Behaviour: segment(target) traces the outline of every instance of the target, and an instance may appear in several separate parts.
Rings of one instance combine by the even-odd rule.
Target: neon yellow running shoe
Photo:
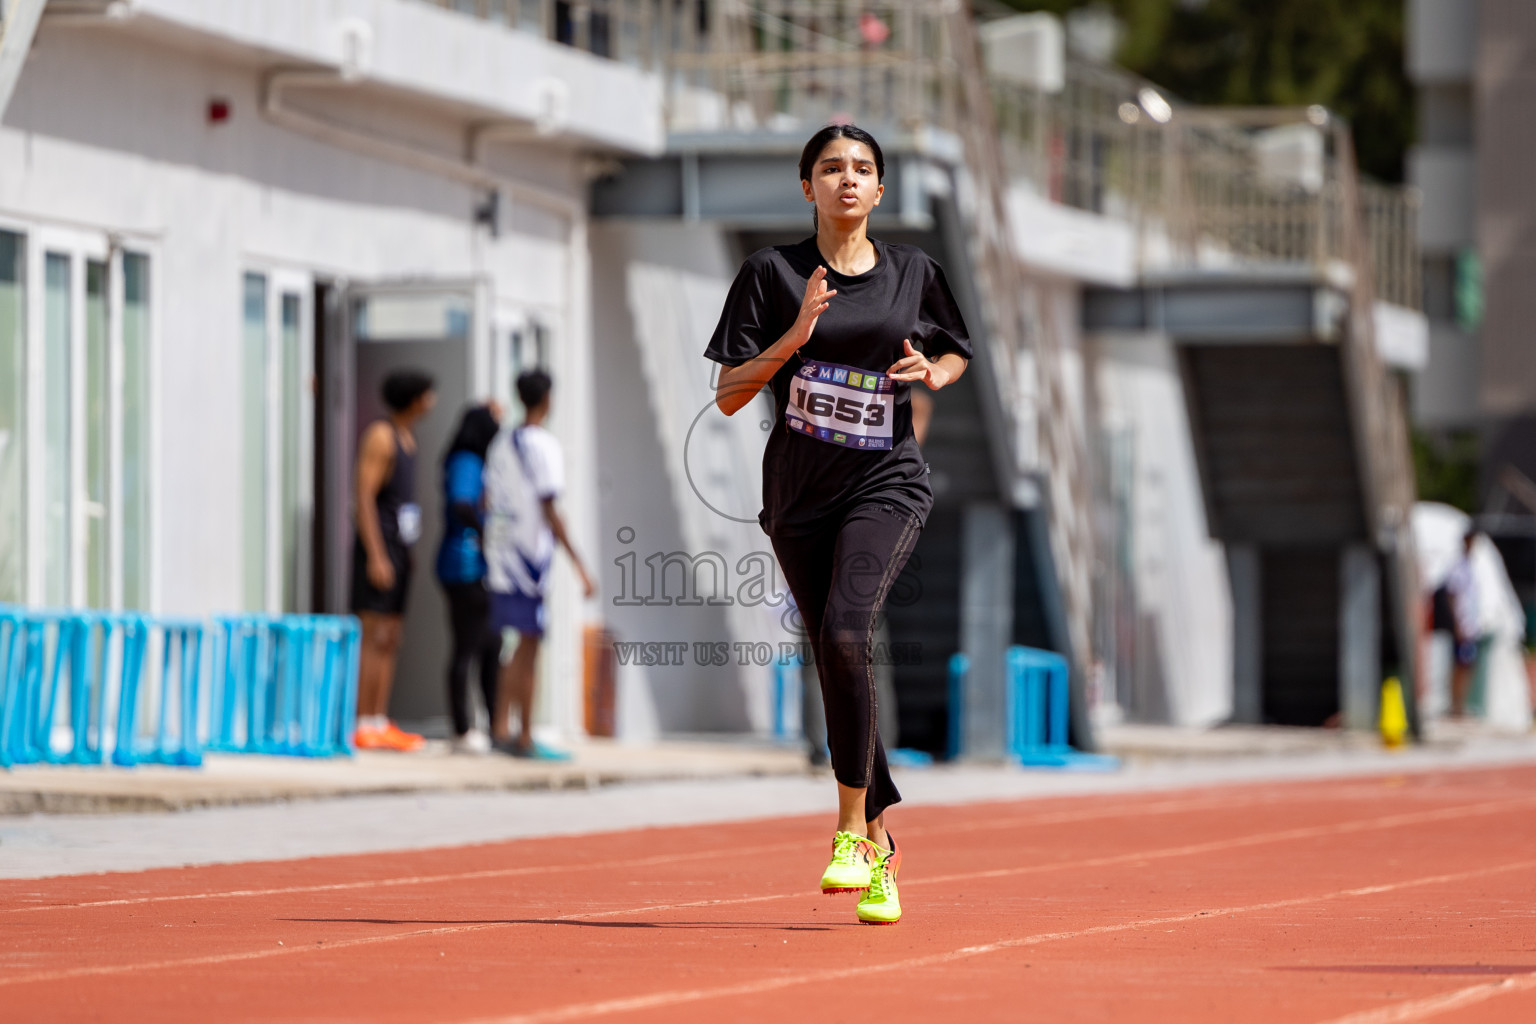
[[[888,836],[892,848],[888,851],[869,842],[876,858],[871,875],[868,890],[857,906],[856,913],[861,922],[867,924],[895,924],[900,920],[901,912],[896,881],[901,862],[901,852],[896,849],[894,839]]]
[[[839,830],[834,836],[832,858],[820,882],[821,891],[825,894],[852,892],[863,892],[871,885],[871,871],[875,862],[877,848],[865,837]]]

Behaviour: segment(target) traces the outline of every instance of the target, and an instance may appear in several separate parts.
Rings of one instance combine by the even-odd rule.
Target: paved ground
[[[420,802],[469,799],[577,804],[603,799],[619,831],[582,837],[525,839],[447,848],[0,882],[0,1002],[8,1022],[118,1019],[497,1022],[614,1021],[1091,1021],[1361,1024],[1536,1020],[1536,766],[1416,757],[1381,764],[1290,762],[1215,786],[1144,775],[1052,781],[1083,792],[1030,799],[1003,796],[1019,773],[933,773],[905,777],[914,798],[891,817],[905,851],[904,921],[893,929],[857,926],[850,897],[815,893],[829,832],[826,812],[667,828],[628,828],[668,790],[681,800],[676,814],[749,816],[827,788],[825,780],[775,780],[620,787],[590,793],[422,796]],[[249,824],[249,857],[271,847],[269,807],[90,819],[147,829],[219,814]],[[364,810],[369,800],[291,804],[292,809]],[[15,825],[70,823],[67,817],[12,820]]]
[[[824,812],[829,805],[830,776],[807,773],[797,756],[785,751],[720,749],[701,744],[678,744],[682,754],[606,748],[606,756],[630,755],[628,783],[588,788],[511,787],[485,784],[480,775],[524,766],[504,759],[382,756],[348,765],[277,759],[241,760],[234,780],[263,802],[165,812],[0,815],[0,879],[421,849],[657,826],[692,825]],[[907,807],[1103,794],[1147,793],[1248,782],[1327,778],[1536,762],[1536,741],[1486,737],[1458,746],[1425,746],[1397,752],[1335,744],[1298,753],[1283,733],[1269,733],[1232,755],[1230,735],[1157,740],[1167,757],[1133,756],[1119,772],[1067,774],[981,767],[897,771]],[[316,799],[312,790],[298,788],[316,768],[361,783],[344,799]],[[109,791],[130,773],[79,769],[62,773],[86,793]],[[369,774],[375,767],[389,779],[420,782],[420,788],[397,791],[362,788],[381,783]],[[684,754],[691,771],[671,782],[646,777],[663,765],[677,769]],[[25,783],[28,772],[17,771],[10,780]],[[152,791],[136,776],[131,783]]]
[[[126,770],[107,766],[26,765],[0,772],[0,815],[35,812],[54,813],[173,810],[343,796],[415,793],[588,789],[615,783],[804,774],[804,759],[796,748],[753,742],[683,741],[634,746],[589,739],[575,748],[576,758],[569,762],[528,761],[502,756],[452,755],[444,742],[431,742],[424,751],[408,754],[363,751],[350,758],[325,759],[209,754],[198,769],[146,766]]]

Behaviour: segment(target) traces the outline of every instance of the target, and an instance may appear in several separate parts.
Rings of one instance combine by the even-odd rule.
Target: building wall
[[[203,52],[144,34],[44,25],[0,129],[0,226],[25,233],[31,245],[120,245],[150,254],[154,292],[152,378],[157,435],[152,461],[153,547],[152,609],[197,615],[242,606],[242,565],[232,526],[240,521],[241,286],[244,271],[259,270],[352,283],[411,280],[472,281],[481,300],[470,359],[472,394],[506,391],[506,382],[492,380],[492,316],[525,313],[556,325],[551,353],[554,373],[563,386],[552,426],[565,442],[571,482],[568,499],[579,545],[595,550],[590,415],[583,179],[575,156],[563,149],[497,148],[490,158],[508,178],[522,175],[569,196],[575,214],[565,217],[512,202],[502,213],[499,237],[474,224],[474,208],[485,198],[477,188],[294,135],[258,115],[259,66],[251,54]],[[556,570],[548,678],[561,681],[548,702],[551,720],[570,727],[580,707],[572,694],[580,679],[576,634],[583,611],[565,567]],[[443,136],[441,113],[359,90],[326,114],[372,118],[405,136]],[[425,452],[419,490],[424,501],[434,498],[436,453]],[[431,588],[429,537],[418,550],[418,588]],[[213,97],[230,102],[229,121],[211,125],[204,114]],[[401,682],[437,692],[437,678]]]
[[[1116,549],[1097,553],[1104,572],[1119,575],[1128,599],[1120,608],[1101,607],[1100,614],[1122,613],[1115,630],[1117,664],[1129,676],[1115,681],[1117,701],[1134,718],[1184,725],[1208,725],[1232,714],[1232,604],[1223,549],[1209,534],[1175,346],[1169,338],[1154,334],[1099,334],[1091,340],[1096,353],[1096,388],[1109,489],[1119,497],[1119,519],[1108,533],[1121,539]]]
[[[702,356],[739,263],[724,230],[708,223],[639,219],[598,221],[593,227],[595,392],[598,445],[600,567],[604,577],[603,617],[621,643],[674,644],[659,663],[644,652],[623,655],[618,666],[619,736],[633,741],[664,733],[770,730],[772,667],[760,664],[762,652],[794,638],[783,626],[786,591],[759,523],[762,445],[773,416],[764,396],[728,419],[713,406],[714,365]],[[716,566],[696,569],[697,592],[685,594],[681,562],[662,567],[662,560],[675,554]],[[724,644],[725,664],[712,656]]]
[[[1482,257],[1486,302],[1482,336],[1482,399],[1485,412],[1501,416],[1527,414],[1536,409],[1536,349],[1530,344],[1530,325],[1536,321],[1536,297],[1529,284],[1536,273],[1536,204],[1529,185],[1536,170],[1536,143],[1529,130],[1531,111],[1536,108],[1536,7],[1518,0],[1484,0],[1479,4],[1476,79],[1476,136],[1478,151],[1478,242]]]
[[[1408,153],[1407,179],[1422,192],[1418,235],[1424,262],[1424,311],[1431,324],[1428,362],[1414,377],[1411,386],[1413,422],[1429,429],[1465,429],[1480,422],[1482,340],[1474,324],[1457,321],[1457,276],[1468,274],[1478,250],[1480,168],[1486,156],[1479,151],[1474,80],[1479,64],[1479,3],[1475,0],[1408,0],[1406,67],[1417,88],[1418,140]]]

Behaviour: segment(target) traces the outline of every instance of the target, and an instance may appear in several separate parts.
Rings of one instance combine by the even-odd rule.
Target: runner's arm
[[[370,562],[388,562],[388,557],[377,512],[377,497],[392,467],[394,452],[393,440],[389,426],[381,421],[370,426],[364,436],[357,462],[355,520],[359,537]]]
[[[724,367],[720,373],[715,403],[728,417],[746,406],[764,388],[783,365],[805,342],[794,337],[797,332],[793,329],[751,360],[734,367]]]
[[[729,417],[746,406],[768,383],[789,358],[809,341],[819,317],[828,307],[836,291],[827,289],[825,283],[826,269],[818,266],[809,277],[799,313],[793,325],[782,337],[751,359],[736,366],[722,368],[716,391],[716,406]]]
[[[542,501],[543,512],[553,534],[557,541],[568,553],[582,581],[585,596],[589,598],[596,594],[596,585],[570,540],[563,520],[556,507],[555,498],[547,498]]]

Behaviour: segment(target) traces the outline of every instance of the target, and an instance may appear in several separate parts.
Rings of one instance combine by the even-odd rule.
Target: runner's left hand
[[[890,379],[925,383],[931,390],[937,391],[951,381],[951,375],[945,368],[915,350],[908,338],[903,340],[905,355],[888,369]]]

